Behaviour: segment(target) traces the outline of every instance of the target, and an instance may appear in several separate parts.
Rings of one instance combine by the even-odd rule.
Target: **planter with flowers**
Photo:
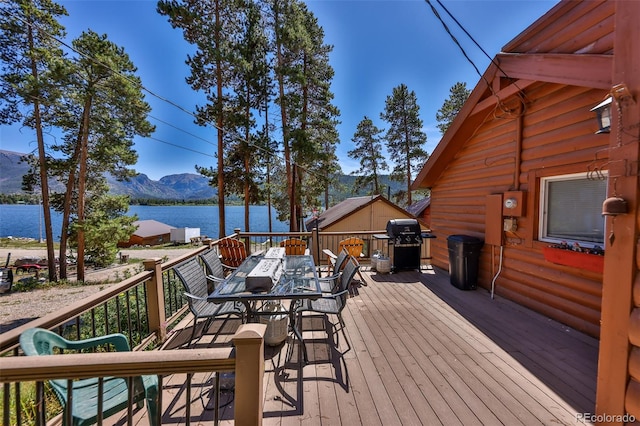
[[[595,272],[602,273],[604,266],[604,250],[598,246],[591,248],[586,248],[580,247],[577,242],[572,245],[563,242],[560,244],[554,244],[543,248],[544,260],[557,264],[574,267]]]

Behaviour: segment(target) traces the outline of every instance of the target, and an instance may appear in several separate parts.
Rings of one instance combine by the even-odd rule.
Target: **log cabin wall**
[[[544,260],[542,248],[549,244],[538,240],[540,179],[547,176],[586,172],[595,166],[606,164],[609,139],[606,135],[596,135],[597,125],[591,108],[608,96],[608,89],[584,87],[579,84],[537,81],[514,95],[500,100],[499,104],[473,132],[466,131],[464,122],[448,143],[461,147],[446,167],[434,179],[427,177],[431,191],[431,228],[438,238],[432,241],[433,264],[448,269],[447,236],[454,234],[465,234],[484,238],[487,196],[517,190],[526,193],[525,210],[515,233],[504,234],[502,270],[495,283],[497,293],[593,336],[599,336],[602,292],[602,274],[550,263]],[[615,2],[605,1],[574,2],[564,0],[503,47],[503,53],[538,55],[532,60],[530,72],[519,70],[521,74],[514,80],[497,73],[490,82],[495,91],[512,84],[517,87],[517,78],[535,80],[535,75],[555,75],[551,80],[570,80],[576,76],[555,67],[560,67],[554,54],[599,55],[613,55]],[[499,266],[499,247],[484,245],[480,261],[479,285],[489,289]],[[477,106],[493,96],[487,89],[481,98],[476,98]],[[511,59],[527,61],[526,55],[521,55]],[[473,123],[473,112],[466,119]],[[466,140],[456,140],[460,133]]]
[[[522,97],[507,99],[504,103],[511,111],[496,109],[465,144],[432,187],[431,210],[432,229],[438,238],[433,241],[433,264],[444,268],[448,267],[447,236],[454,234],[464,234],[484,238],[487,195],[519,190],[526,194],[526,208],[522,217],[518,218],[517,232],[507,234],[504,240],[502,271],[496,281],[496,294],[506,297],[593,336],[598,336],[599,330],[602,274],[550,263],[544,260],[542,248],[550,243],[537,241],[539,219],[538,202],[540,178],[548,176],[587,172],[597,157],[599,165],[606,162],[607,135],[595,135],[596,122],[590,109],[607,95],[601,90],[555,84],[539,83],[528,88]],[[479,286],[489,289],[499,264],[499,249],[484,245],[480,263]],[[520,99],[524,99],[524,106],[519,106]],[[519,141],[520,127],[523,135]]]

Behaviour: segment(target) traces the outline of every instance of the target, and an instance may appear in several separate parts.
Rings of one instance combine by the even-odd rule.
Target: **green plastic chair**
[[[31,328],[22,333],[20,337],[20,344],[23,351],[27,356],[49,355],[60,354],[64,351],[78,351],[103,345],[111,344],[117,352],[131,351],[125,335],[119,333],[77,341],[70,341],[49,330],[38,328]],[[88,425],[97,423],[98,412],[98,377],[73,381],[71,414],[73,425]],[[127,408],[128,404],[128,378],[108,377],[103,377],[103,402],[102,417],[106,418]],[[146,398],[149,421],[150,425],[158,425],[157,407],[158,397],[158,381],[155,375],[133,377],[134,389],[133,401],[140,408]],[[62,406],[66,409],[68,403],[67,399],[68,380],[51,380],[49,382]],[[63,418],[63,425],[68,425],[65,414]]]

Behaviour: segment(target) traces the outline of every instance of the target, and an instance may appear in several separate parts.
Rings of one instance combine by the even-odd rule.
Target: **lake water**
[[[139,220],[147,220],[152,219],[177,228],[200,228],[200,234],[213,238],[218,238],[218,206],[144,206],[132,205],[127,215],[137,215]],[[25,237],[37,239],[45,236],[43,224],[41,205],[0,205],[0,237]],[[256,232],[268,232],[268,206],[250,206],[250,230]],[[231,234],[236,227],[244,230],[244,206],[227,206],[225,210],[226,222],[226,233]],[[53,236],[55,241],[60,241],[61,215],[52,211]],[[276,220],[276,212],[272,208],[272,231],[277,232],[285,232],[289,230],[289,224]]]

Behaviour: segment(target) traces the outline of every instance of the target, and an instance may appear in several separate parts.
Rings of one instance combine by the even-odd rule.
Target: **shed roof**
[[[174,227],[155,220],[141,220],[133,222],[133,226],[137,226],[137,230],[132,234],[144,238],[150,237],[158,235],[170,234],[171,230],[176,228]]]
[[[415,216],[419,216],[425,211],[427,207],[429,207],[431,199],[430,197],[427,197],[423,199],[418,201],[407,207],[406,211]]]
[[[377,202],[381,202],[393,207],[405,214],[412,216],[413,215],[380,195],[374,196],[365,196],[348,198],[325,211],[316,218],[308,219],[305,224],[308,231],[316,227],[320,230],[325,228],[366,207]]]
[[[606,44],[594,43],[589,39],[563,40],[556,34],[568,32],[563,29],[584,26],[585,17],[596,15],[601,19],[615,12],[615,6],[608,2],[579,2],[563,0],[502,48],[502,52],[496,55],[458,114],[413,182],[412,189],[430,188],[480,125],[487,120],[503,100],[513,96],[538,82],[554,83],[610,90],[612,83],[613,52]],[[603,31],[611,31],[606,25],[600,25]],[[596,13],[592,13],[595,8],[599,8]]]

